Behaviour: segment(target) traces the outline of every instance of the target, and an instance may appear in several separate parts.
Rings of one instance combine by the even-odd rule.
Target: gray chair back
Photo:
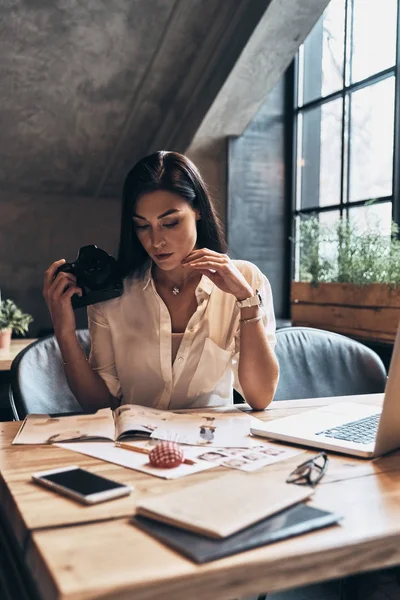
[[[343,335],[323,330],[305,327],[288,327],[277,330],[276,335],[277,339],[276,354],[280,368],[280,378],[274,400],[285,400],[348,395],[379,393],[384,391],[387,375],[385,367],[377,353],[363,344]]]
[[[28,414],[58,414],[79,413],[83,412],[81,407],[69,388],[64,371],[59,347],[55,335],[50,335],[33,343],[23,350],[14,360],[11,366],[10,377],[10,401],[15,420],[23,419]],[[77,338],[87,357],[90,351],[90,339],[88,330],[77,330]]]

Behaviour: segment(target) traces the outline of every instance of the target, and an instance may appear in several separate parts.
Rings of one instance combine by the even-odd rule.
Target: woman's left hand
[[[253,296],[254,292],[249,284],[228,256],[205,248],[194,250],[181,262],[184,267],[190,267],[207,276],[220,289],[224,292],[232,294],[239,300]]]

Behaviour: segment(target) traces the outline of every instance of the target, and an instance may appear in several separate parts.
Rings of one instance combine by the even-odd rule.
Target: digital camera
[[[114,258],[106,252],[95,245],[88,245],[80,248],[76,262],[67,263],[60,266],[57,272],[64,272],[73,274],[76,278],[77,284],[82,290],[82,296],[74,295],[71,300],[74,309],[86,306],[121,296],[123,289],[123,283],[118,271],[118,266]]]

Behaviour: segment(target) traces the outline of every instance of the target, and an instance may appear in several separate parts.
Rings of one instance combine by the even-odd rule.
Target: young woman
[[[124,184],[119,255],[119,263],[124,279],[124,291],[121,297],[88,307],[88,319],[92,346],[88,363],[76,339],[74,314],[71,304],[72,294],[82,294],[74,276],[67,273],[54,274],[64,260],[54,262],[45,273],[44,296],[49,308],[70,388],[84,409],[90,410],[127,403],[134,403],[162,409],[188,408],[231,404],[234,386],[254,409],[263,409],[272,401],[278,379],[278,365],[274,354],[275,323],[270,285],[267,279],[255,265],[245,261],[234,261],[227,256],[221,228],[204,183],[196,167],[184,155],[162,151],[142,159],[130,171]]]

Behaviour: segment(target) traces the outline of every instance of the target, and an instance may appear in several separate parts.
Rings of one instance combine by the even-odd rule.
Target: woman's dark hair
[[[159,151],[140,160],[129,172],[124,183],[122,205],[120,239],[118,260],[121,273],[123,277],[135,274],[142,276],[149,256],[141,244],[137,236],[132,217],[138,200],[144,194],[159,190],[164,190],[179,195],[194,209],[199,210],[201,218],[196,221],[197,227],[197,244],[201,247],[205,247],[218,252],[226,252],[226,247],[222,227],[211,200],[205,184],[197,168],[188,158],[178,153],[169,151]]]

